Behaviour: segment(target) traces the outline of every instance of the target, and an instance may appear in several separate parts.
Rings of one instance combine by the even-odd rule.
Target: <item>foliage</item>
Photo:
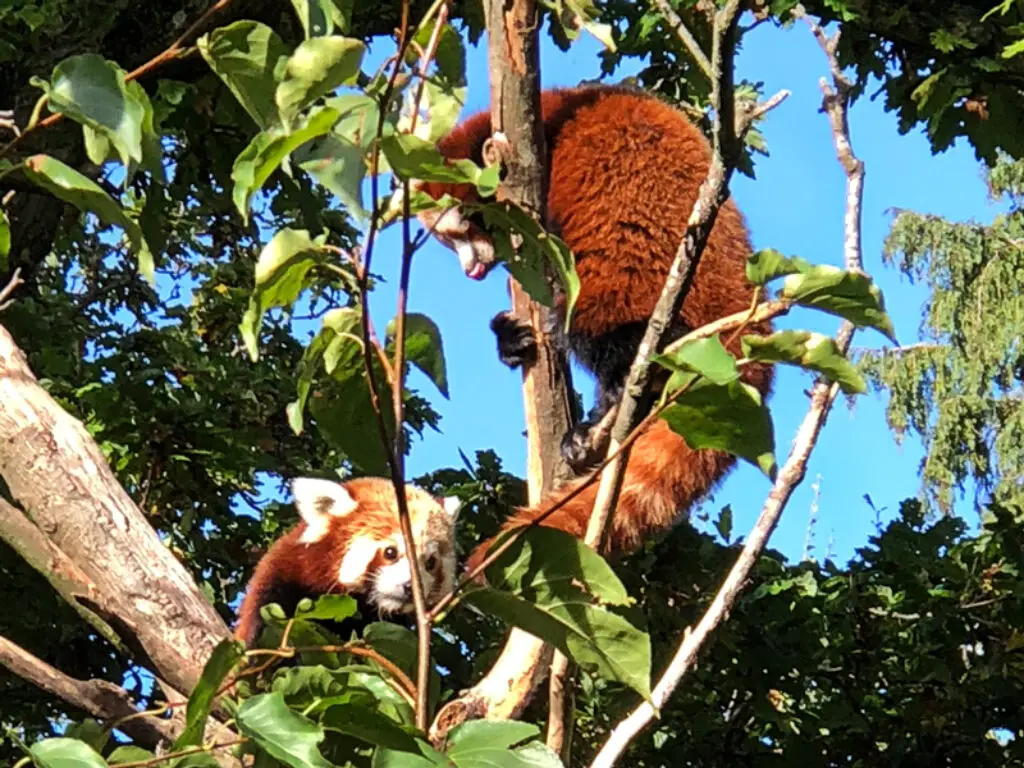
[[[921,474],[928,499],[949,510],[956,492],[973,483],[976,503],[1020,503],[1024,465],[1019,447],[1024,436],[1024,416],[1019,404],[1024,368],[1019,330],[1024,314],[1024,301],[1018,289],[1024,269],[1023,163],[1002,158],[987,176],[991,193],[1006,200],[1010,208],[988,224],[960,223],[907,211],[898,212],[885,247],[885,258],[896,265],[910,280],[923,282],[929,290],[920,330],[922,342],[884,352],[865,354],[862,366],[876,387],[883,388],[890,394],[886,417],[900,439],[908,432],[922,436],[927,452]]]
[[[81,147],[101,172],[91,176],[50,152],[22,154],[17,143],[5,147],[0,183],[32,184],[75,207],[44,264],[33,265],[29,293],[2,317],[55,397],[91,430],[123,483],[227,619],[256,555],[295,519],[289,508],[262,497],[262,490],[302,473],[384,474],[394,431],[407,437],[439,422],[428,401],[402,384],[409,364],[421,369],[444,398],[449,395],[442,332],[427,316],[407,316],[405,366],[394,364],[396,321],[378,340],[365,319],[375,234],[407,204],[419,210],[435,204],[410,194],[410,178],[472,185],[486,198],[498,187],[500,168],[442,159],[434,143],[457,118],[465,90],[464,36],[452,25],[442,28],[429,78],[418,79],[413,53],[388,60],[397,70],[368,71],[353,5],[340,0],[296,1],[290,23],[242,18],[207,31],[195,46],[210,74],[190,82],[166,79],[146,90],[120,64],[92,52],[73,55],[33,82],[81,133]],[[987,738],[993,727],[1021,731],[1015,709],[1018,540],[1014,507],[996,506],[989,529],[969,540],[954,520],[927,526],[910,502],[896,522],[846,569],[762,558],[756,581],[683,696],[664,713],[659,731],[634,747],[633,765],[702,764],[777,758],[910,762],[964,755],[1009,765],[1017,753]],[[415,637],[396,625],[371,624],[360,639],[335,637],[314,621],[352,609],[326,599],[291,620],[270,606],[262,657],[227,642],[216,650],[186,708],[186,727],[173,749],[194,749],[217,692],[240,739],[232,747],[267,766],[558,766],[530,722],[467,722],[433,748],[414,724]],[[507,625],[519,625],[560,647],[583,669],[576,761],[589,754],[625,709],[650,692],[651,675],[710,596],[735,553],[686,528],[614,569],[574,538],[539,528],[524,535],[487,570],[489,587],[467,589],[432,636],[431,711],[484,670]],[[800,366],[858,393],[863,382],[834,345],[813,333],[796,331],[744,338],[739,360],[715,338],[689,344],[657,361],[672,372],[663,418],[692,445],[729,451],[773,473],[775,444],[770,411],[738,374],[751,360]],[[589,2],[544,2],[554,38],[565,44],[583,29],[620,46],[605,59],[610,72],[620,56],[656,52],[641,79],[676,100],[706,107],[709,83],[660,34],[657,19],[635,4],[606,3],[603,18]],[[867,277],[761,252],[749,267],[759,286],[781,278],[781,297],[893,335],[880,293]],[[511,204],[484,202],[473,210],[494,234],[504,264],[537,300],[552,303],[556,291],[540,276],[551,266],[570,310],[579,288],[572,255],[562,241]],[[49,719],[60,712],[14,685],[0,706],[0,722],[19,724],[38,765],[149,760],[152,754],[74,732],[57,739]],[[462,554],[524,497],[522,485],[486,451],[460,470],[437,470],[419,483],[463,498],[471,509],[459,534]],[[83,677],[117,678],[139,667],[87,635],[47,590],[38,626],[13,615],[0,619],[0,633],[36,649],[53,644],[52,623],[68,627],[66,647],[87,650],[60,668]],[[1,13],[13,26],[54,23],[60,3]],[[20,562],[3,568],[9,583],[46,589]],[[416,38],[421,50],[435,28],[421,7]],[[396,424],[391,391],[403,398],[404,418]],[[409,258],[423,239],[405,237],[402,256]],[[8,224],[4,213],[0,258],[7,259]],[[754,99],[760,86],[748,82],[738,95]],[[765,150],[760,134],[750,132],[748,148]],[[479,20],[469,14],[466,37],[479,33]],[[860,17],[832,1],[829,11]],[[947,119],[918,105],[922,118]],[[981,649],[968,665],[962,648]],[[1008,139],[985,139],[1013,151]]]

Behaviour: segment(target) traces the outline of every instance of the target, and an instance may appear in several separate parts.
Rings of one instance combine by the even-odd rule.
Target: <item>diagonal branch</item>
[[[120,687],[104,680],[79,680],[66,675],[4,637],[0,636],[0,664],[14,674],[75,707],[102,721],[109,721],[130,718],[119,724],[118,728],[133,739],[138,745],[151,749],[161,745],[169,745],[181,730],[182,723],[147,715],[141,715],[129,693]]]
[[[839,390],[837,385],[821,379],[813,387],[809,410],[799,428],[789,457],[778,474],[758,519],[740,554],[708,609],[695,628],[686,631],[678,649],[652,692],[651,703],[644,702],[615,727],[590,768],[611,768],[632,741],[650,721],[673,693],[687,671],[692,668],[700,651],[716,627],[725,620],[771,536],[793,492],[804,478],[808,461]],[[829,115],[839,160],[847,174],[844,253],[847,270],[863,272],[860,230],[863,195],[864,165],[853,152],[848,123],[850,83],[842,74],[835,56],[837,37],[827,38],[818,25],[807,19],[828,59],[833,75],[832,85],[823,79],[820,85],[824,96],[823,110]],[[851,323],[844,321],[837,336],[837,344],[844,354],[848,349],[855,329]],[[796,15],[804,15],[801,8]]]
[[[685,47],[705,76],[710,80],[714,80],[715,75],[711,62],[707,57],[694,36],[682,19],[675,11],[667,0],[651,0],[651,4],[661,13],[664,19]]]

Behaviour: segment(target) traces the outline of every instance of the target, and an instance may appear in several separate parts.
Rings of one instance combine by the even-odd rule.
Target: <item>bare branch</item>
[[[100,720],[109,721],[134,716],[117,726],[141,746],[151,748],[172,743],[182,727],[182,723],[163,719],[151,715],[141,716],[130,694],[121,687],[102,680],[79,680],[66,675],[4,637],[0,636],[0,664],[14,674],[52,695]]]
[[[0,313],[12,304],[10,297],[18,287],[24,284],[24,280],[21,277],[21,272],[20,268],[16,268],[6,286],[0,292]]]
[[[615,727],[590,768],[611,768],[639,732],[646,726],[675,690],[716,627],[727,618],[754,565],[766,546],[792,493],[804,478],[808,461],[839,390],[838,386],[823,379],[817,382],[812,390],[810,407],[798,431],[789,457],[777,476],[759,517],[740,554],[708,609],[692,632],[687,630],[678,649],[652,692],[651,704],[644,702]],[[828,39],[813,22],[808,22],[827,56],[833,73],[833,88],[823,81],[822,87],[840,162],[847,175],[844,251],[847,270],[863,271],[860,231],[864,168],[863,164],[853,153],[847,120],[849,88],[842,76],[835,55],[836,38]],[[855,329],[851,323],[845,321],[836,337],[837,344],[844,353],[848,350]]]

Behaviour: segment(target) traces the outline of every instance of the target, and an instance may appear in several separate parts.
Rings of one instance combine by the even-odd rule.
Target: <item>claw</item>
[[[515,318],[510,312],[502,312],[493,318],[490,325],[496,335],[499,359],[506,365],[513,369],[523,365],[531,364],[535,360],[537,345],[532,326]]]

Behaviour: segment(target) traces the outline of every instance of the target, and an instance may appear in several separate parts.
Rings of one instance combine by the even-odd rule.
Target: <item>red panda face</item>
[[[438,241],[457,254],[464,274],[475,280],[482,280],[497,263],[497,257],[492,238],[482,229],[467,218],[458,205],[447,209],[438,209],[420,212],[417,216],[425,228],[435,236]],[[431,185],[419,185],[425,190],[432,193]]]
[[[414,560],[402,535],[392,483],[382,478],[362,478],[342,484],[310,478],[298,478],[291,483],[297,507],[305,525],[299,536],[299,542],[309,546],[314,560],[320,553],[327,554],[326,560],[316,566],[330,569],[339,592],[365,595],[382,615],[413,612],[410,563]],[[454,499],[439,500],[419,488],[407,485],[406,498],[418,552],[417,560],[427,603],[432,604],[451,591],[455,576],[454,521],[458,513],[458,501]]]

